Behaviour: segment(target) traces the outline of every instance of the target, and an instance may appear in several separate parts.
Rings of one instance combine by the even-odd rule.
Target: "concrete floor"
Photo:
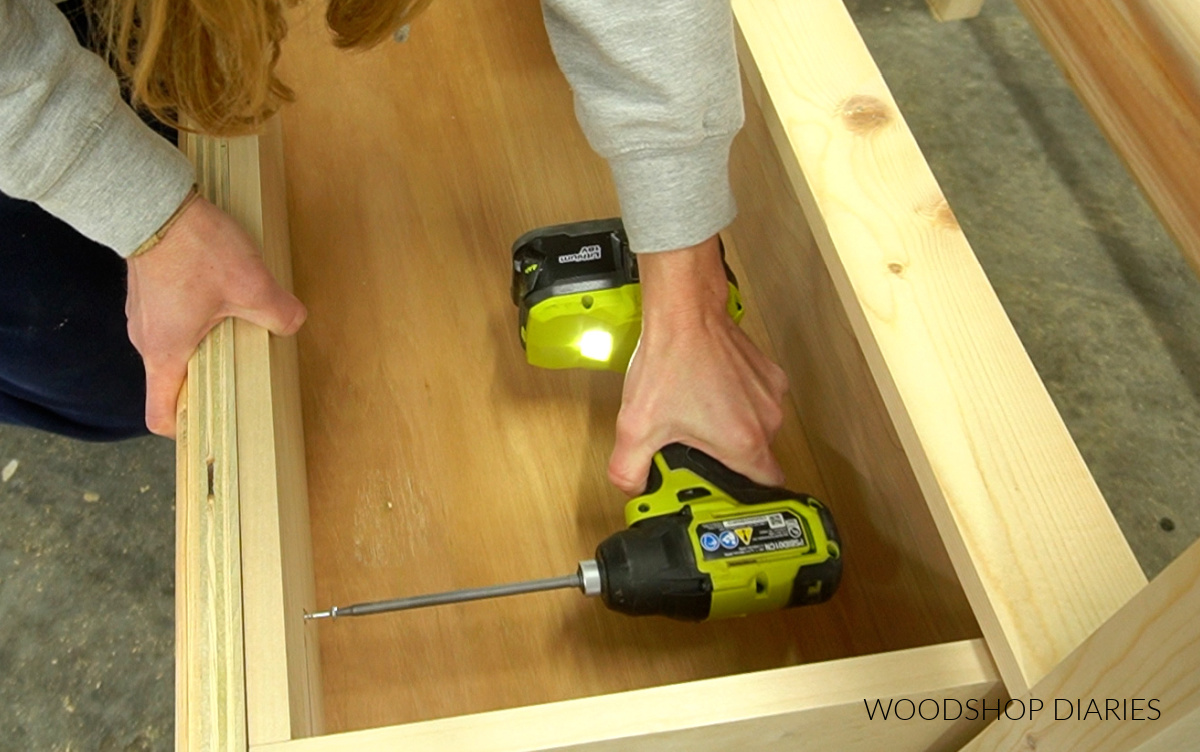
[[[174,445],[165,439],[149,438],[112,445],[87,444],[24,429],[0,426],[0,469],[19,463],[14,470],[0,470],[0,511],[0,751],[93,750],[128,752],[171,749],[173,728],[174,504]]]
[[[931,20],[922,0],[846,0],[1009,314],[1148,576],[1156,574],[1200,534],[1200,369],[1200,283],[1196,280],[1020,15],[1007,0],[989,0],[980,19],[942,26]],[[159,750],[171,747],[173,687],[173,446],[153,438],[113,445],[89,445],[0,425],[0,470],[18,464],[0,478],[0,750]]]

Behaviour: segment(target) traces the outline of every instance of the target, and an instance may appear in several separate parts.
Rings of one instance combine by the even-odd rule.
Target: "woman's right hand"
[[[308,315],[303,304],[276,283],[262,261],[255,243],[233,218],[201,197],[187,207],[155,247],[128,261],[128,291],[126,305],[129,338],[144,360],[147,381],[146,424],[151,432],[172,438],[175,434],[177,398],[187,372],[187,362],[205,335],[224,318],[235,315],[281,335],[294,334]]]

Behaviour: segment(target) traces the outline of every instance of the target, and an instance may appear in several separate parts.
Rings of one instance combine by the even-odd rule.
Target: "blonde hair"
[[[174,127],[221,136],[242,135],[253,131],[295,95],[275,74],[281,45],[287,31],[283,2],[293,6],[298,0],[91,0],[100,31],[98,41],[130,91],[134,105],[150,112],[159,120]],[[328,0],[326,18],[337,46],[367,48],[379,43],[426,8],[432,0]]]

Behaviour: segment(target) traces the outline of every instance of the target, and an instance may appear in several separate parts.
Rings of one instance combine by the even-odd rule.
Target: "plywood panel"
[[[299,340],[318,598],[337,603],[564,573],[621,523],[622,499],[603,477],[621,390],[618,375],[538,372],[522,361],[509,294],[509,243],[523,231],[544,224],[611,215],[617,208],[603,163],[590,153],[574,123],[569,92],[551,57],[535,2],[436,2],[405,43],[351,56],[333,51],[317,18],[295,18],[282,69],[300,97],[284,119],[292,242],[297,291],[311,312]],[[619,617],[569,592],[319,625],[329,729],[351,729],[529,704],[928,644],[963,637],[961,620],[907,619],[921,604],[890,616],[886,600],[875,619],[864,589],[850,587],[829,606],[700,626]],[[792,486],[824,494],[801,427],[792,418],[777,444]],[[868,540],[873,534],[847,512],[846,540]],[[896,548],[918,558],[922,547],[900,536]],[[944,596],[933,592],[931,612]]]

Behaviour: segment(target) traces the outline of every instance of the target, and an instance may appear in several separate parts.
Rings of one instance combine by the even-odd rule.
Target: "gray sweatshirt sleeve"
[[[671,250],[701,242],[729,224],[736,212],[727,174],[730,143],[743,121],[740,86],[729,0],[542,0],[543,12],[554,53],[574,92],[577,117],[593,148],[609,161],[633,251],[640,252]]]
[[[0,0],[0,190],[12,197],[31,200],[91,238],[127,256],[163,224],[180,204],[194,181],[192,167],[180,152],[144,125],[120,97],[116,77],[100,58],[79,46],[68,22],[49,0]]]

